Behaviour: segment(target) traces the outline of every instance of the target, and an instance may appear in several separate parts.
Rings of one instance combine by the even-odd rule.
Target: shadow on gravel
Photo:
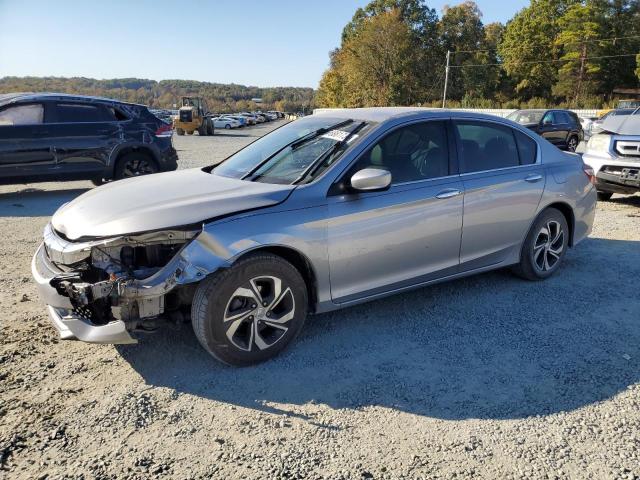
[[[148,384],[168,387],[187,394],[259,410],[296,416],[291,406],[313,402],[337,408],[355,409],[376,406],[442,419],[507,419],[569,411],[607,399],[640,380],[640,310],[636,279],[640,278],[640,242],[589,239],[570,252],[559,274],[544,282],[525,282],[504,270],[425,288],[345,310],[309,318],[302,335],[283,355],[262,365],[241,369],[227,367],[210,358],[200,347],[188,325],[177,332],[167,330],[143,337],[137,346],[118,346],[118,350]]]
[[[640,207],[640,195],[631,195],[629,196],[617,196],[607,201],[615,204],[627,205],[631,206]]]
[[[80,189],[44,190],[33,188],[28,188],[19,191],[8,193],[0,193],[0,216],[7,217],[30,217],[51,216],[63,204],[72,200],[89,189]]]

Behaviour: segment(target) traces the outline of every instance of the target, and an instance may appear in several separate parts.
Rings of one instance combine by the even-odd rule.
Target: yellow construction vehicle
[[[174,127],[177,134],[182,135],[186,134],[190,135],[197,131],[201,136],[214,134],[214,124],[206,106],[206,102],[200,97],[192,97],[184,96],[182,101],[177,118],[174,119]]]

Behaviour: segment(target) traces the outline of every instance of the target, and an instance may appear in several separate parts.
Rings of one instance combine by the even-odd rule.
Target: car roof
[[[484,113],[426,107],[369,107],[367,108],[325,108],[315,109],[313,114],[333,117],[338,118],[361,120],[379,123],[394,118],[416,116],[416,114],[423,118],[442,118],[443,115],[450,115],[457,118],[469,118],[493,120],[499,119],[505,120],[494,115]]]
[[[70,101],[72,100],[90,102],[99,102],[123,104],[144,107],[144,105],[130,103],[108,98],[93,96],[88,96],[73,94],[46,92],[19,92],[15,93],[0,94],[0,106],[15,102],[30,101],[59,100]]]

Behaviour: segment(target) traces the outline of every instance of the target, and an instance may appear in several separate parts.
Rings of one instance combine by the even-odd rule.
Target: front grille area
[[[640,157],[640,141],[626,141],[619,140],[615,142],[615,150],[620,154],[624,156],[631,156]]]

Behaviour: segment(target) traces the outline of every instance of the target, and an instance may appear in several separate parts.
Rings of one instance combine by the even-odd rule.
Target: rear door
[[[464,208],[462,237],[460,255],[461,271],[468,271],[519,258],[519,249],[534,217],[545,186],[545,173],[539,161],[536,142],[526,134],[505,125],[485,120],[460,120],[454,122],[459,154],[461,177],[464,188]]]
[[[562,132],[562,128],[559,124],[559,119],[556,112],[552,111],[549,111],[545,113],[541,122],[541,126],[539,132],[541,136],[542,136],[550,142],[557,146],[562,145],[566,137]]]
[[[567,112],[560,111],[556,111],[554,114],[558,122],[557,129],[560,141],[560,146],[566,147],[568,138],[570,133],[574,128],[572,120]]]
[[[41,176],[45,177],[51,175],[55,170],[55,163],[47,126],[45,122],[45,104],[38,102],[32,102],[23,104],[10,105],[0,110],[0,178],[12,180],[27,179]]]
[[[53,114],[48,127],[56,161],[56,167],[60,173],[67,173],[72,176],[80,178],[91,178],[103,173],[107,164],[111,151],[119,143],[121,127],[112,109],[103,104],[66,101],[53,102]]]

